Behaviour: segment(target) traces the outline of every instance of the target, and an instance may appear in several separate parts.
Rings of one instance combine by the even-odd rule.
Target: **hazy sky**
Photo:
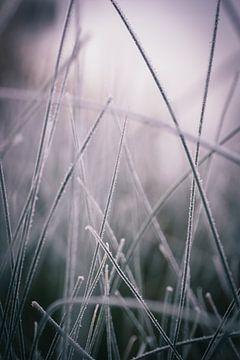
[[[139,38],[160,78],[161,82],[169,97],[179,111],[179,116],[193,116],[199,112],[208,62],[216,8],[216,1],[177,0],[167,1],[131,1],[123,0],[119,3]],[[90,34],[91,38],[84,52],[84,64],[85,70],[84,77],[87,85],[86,94],[96,99],[111,93],[118,104],[140,112],[145,111],[155,116],[161,111],[164,111],[162,102],[151,77],[138,51],[115,10],[109,1],[85,1],[82,8],[82,17],[81,21],[83,32]],[[222,6],[215,55],[213,66],[213,73],[239,50],[239,38],[228,15]],[[228,68],[228,77],[222,71],[222,81],[209,94],[223,91],[235,70],[232,64]],[[212,100],[215,105],[217,100],[210,96],[209,103],[210,108]],[[189,95],[187,105],[185,100],[187,95]],[[215,80],[213,76],[212,86]],[[196,112],[192,112],[194,107]]]
[[[212,38],[216,8],[216,1],[179,0],[165,1],[138,1],[120,0],[119,4],[130,22],[157,72],[163,87],[176,112],[179,121],[183,128],[196,134],[198,126]],[[102,102],[109,94],[113,95],[114,102],[117,106],[140,113],[146,114],[170,123],[171,121],[165,105],[136,47],[110,1],[85,1],[82,6],[82,13],[81,22],[83,33],[90,35],[91,39],[82,53],[84,86],[84,97]],[[233,78],[239,67],[240,47],[239,34],[231,17],[225,7],[221,6],[220,17],[212,74],[206,110],[203,137],[213,140],[223,104]],[[164,157],[169,156],[175,159],[180,150],[178,145],[173,137],[166,134],[165,138],[168,142],[168,149],[166,154],[166,143],[159,142],[159,151]],[[239,15],[239,1],[233,1],[234,5]],[[165,167],[166,174],[173,170]]]
[[[183,128],[196,134],[198,126],[209,57],[217,2],[213,0],[173,0],[169,1],[163,0],[121,0],[119,3],[146,51],[165,91]],[[113,96],[115,106],[150,116],[170,124],[171,121],[165,105],[143,60],[119,16],[109,0],[82,0],[78,2],[80,13],[78,17],[73,16],[70,28],[72,35],[65,44],[64,54],[70,52],[75,41],[76,19],[80,24],[82,36],[90,37],[80,53],[80,68],[82,84],[81,98],[88,99],[101,105],[109,95]],[[225,4],[234,4],[235,16],[230,16],[229,6],[221,6],[217,40],[203,130],[203,137],[213,140],[225,100],[234,75],[239,68],[240,48],[240,28],[238,20],[240,16],[240,5],[238,0],[225,0]],[[47,27],[38,32],[26,31],[24,36],[20,34],[18,42],[24,65],[25,77],[34,72],[41,81],[53,74],[53,66],[55,62],[63,20],[64,11],[60,12],[60,16],[56,29]],[[166,142],[168,145],[167,155],[175,159],[180,150],[175,137],[166,133],[164,143],[158,141],[159,152],[165,156]],[[231,121],[226,123],[230,129],[236,118],[238,103],[235,98],[232,105]],[[35,83],[35,90],[40,90],[38,79]],[[62,2],[62,11],[67,3]],[[167,173],[171,169],[164,168]]]

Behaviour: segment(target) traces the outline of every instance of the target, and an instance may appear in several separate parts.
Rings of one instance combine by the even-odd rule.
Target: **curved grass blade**
[[[187,236],[184,254],[183,268],[181,284],[178,315],[176,321],[175,331],[174,332],[173,342],[175,345],[179,336],[182,314],[187,291],[187,287],[189,287],[190,267],[191,250],[192,246],[193,238],[193,230],[194,218],[196,195],[196,183],[193,175],[191,186],[188,219]],[[206,80],[205,84],[204,93],[201,111],[198,132],[199,141],[201,137],[204,118],[210,81],[212,67],[215,49],[218,26],[219,21],[220,9],[220,0],[218,0],[217,4],[215,17],[213,34],[212,38],[210,56],[209,60]],[[199,158],[200,144],[198,140],[196,147],[195,156],[195,160],[194,160],[196,168],[198,168]]]
[[[229,267],[222,243],[220,239],[208,200],[201,182],[201,178],[195,165],[184,137],[180,130],[179,124],[176,117],[172,107],[170,103],[150,62],[135,34],[132,29],[129,22],[124,14],[115,0],[110,0],[119,15],[132,38],[146,64],[147,67],[165,103],[172,120],[179,134],[180,139],[185,153],[191,167],[199,192],[208,221],[219,255],[230,288],[234,299],[238,307],[240,308],[240,302],[237,293],[237,289]]]

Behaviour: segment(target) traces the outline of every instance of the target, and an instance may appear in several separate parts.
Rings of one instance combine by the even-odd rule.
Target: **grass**
[[[0,90],[2,115],[0,157],[1,242],[0,359],[109,359],[213,359],[239,358],[239,255],[237,243],[239,235],[239,205],[238,184],[240,159],[238,145],[239,130],[236,100],[239,92],[239,71],[235,68],[229,72],[227,85],[222,80],[220,96],[216,88],[220,112],[210,111],[218,59],[223,30],[221,23],[228,15],[236,35],[240,26],[238,18],[233,11],[236,2],[216,2],[211,17],[213,24],[212,33],[206,35],[207,50],[205,78],[199,91],[200,106],[196,133],[186,129],[165,82],[158,74],[146,50],[148,46],[137,34],[132,13],[122,9],[116,0],[108,0],[104,5],[120,28],[124,41],[132,45],[129,57],[134,54],[150,84],[156,89],[156,111],[143,112],[134,110],[125,102],[119,107],[118,94],[121,74],[115,76],[112,97],[105,91],[107,75],[103,76],[102,92],[98,99],[84,100],[85,92],[91,94],[83,61],[93,40],[81,27],[84,7],[93,6],[70,0],[57,25],[58,44],[52,43],[54,56],[49,59],[49,70],[37,84],[37,92],[25,91],[22,82],[11,87],[3,82]],[[0,9],[0,46],[4,47],[12,31],[18,40],[18,19],[21,15],[22,0],[11,7],[6,6]],[[175,162],[170,157],[171,144],[163,137],[170,135],[178,147],[179,161],[184,164],[177,175],[166,174],[165,164],[175,168]],[[216,118],[214,141],[207,137],[205,129]],[[130,98],[131,76],[129,71],[124,91]],[[24,60],[35,57],[33,41],[31,52],[24,56]],[[121,49],[118,36],[113,32],[114,43]],[[159,144],[164,146],[165,160],[159,152]],[[40,72],[40,63],[35,59],[35,69]],[[164,109],[157,115],[159,102]],[[4,17],[5,7],[8,12],[7,23]],[[29,81],[35,77],[28,72]],[[21,96],[15,100],[18,91]]]

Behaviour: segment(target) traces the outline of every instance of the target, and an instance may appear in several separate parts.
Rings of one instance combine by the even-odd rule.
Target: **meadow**
[[[0,359],[65,359],[124,359],[240,359],[239,327],[240,289],[239,217],[240,211],[239,178],[240,155],[239,150],[239,73],[240,5],[238,0],[180,1],[82,0],[57,1],[53,0],[5,0],[0,7],[0,161]]]

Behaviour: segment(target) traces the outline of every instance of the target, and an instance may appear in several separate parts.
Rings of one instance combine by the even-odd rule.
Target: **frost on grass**
[[[240,358],[239,326],[239,185],[239,54],[240,7],[237,0],[204,2],[189,1],[180,5],[178,1],[158,2],[153,0],[140,2],[105,0],[100,2],[80,1],[19,0],[0,4],[0,47],[3,55],[0,59],[0,225],[1,242],[0,263],[1,288],[0,307],[0,357],[6,359],[82,359],[181,359]]]

